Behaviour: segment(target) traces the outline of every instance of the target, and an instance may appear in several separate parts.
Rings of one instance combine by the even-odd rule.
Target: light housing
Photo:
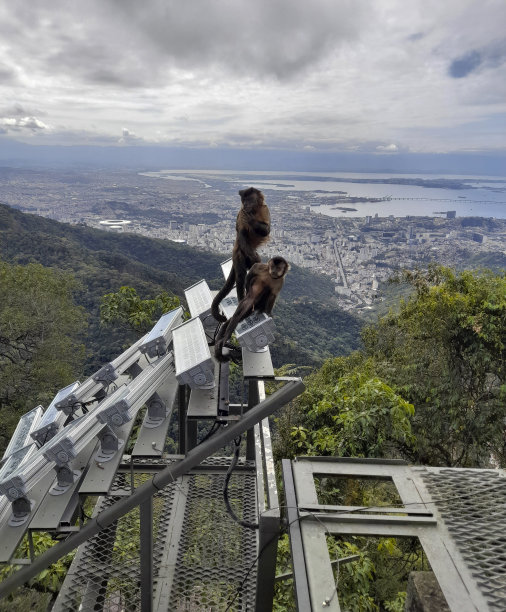
[[[151,330],[144,338],[140,348],[141,353],[145,353],[151,358],[162,356],[166,353],[170,345],[172,338],[172,329],[183,322],[183,308],[179,307],[164,314],[158,321]]]
[[[173,330],[173,337],[176,378],[180,384],[186,384],[193,388],[210,388],[214,387],[214,367],[204,329],[200,318],[192,318]]]
[[[235,332],[236,337],[240,345],[253,352],[258,352],[264,350],[267,345],[275,339],[273,333],[275,328],[274,323],[271,317],[264,313],[259,313],[255,312],[237,325]]]
[[[213,298],[212,294],[205,280],[201,280],[188,288],[184,290],[186,299],[191,316],[193,318],[199,317],[205,326],[213,326],[217,324],[211,313],[211,306]]]
[[[106,424],[112,427],[118,427],[132,420],[140,408],[151,398],[170,371],[173,371],[173,366],[174,358],[171,351],[164,356],[146,366],[139,375],[134,378],[126,387],[121,397],[117,398],[115,402],[108,402],[105,407],[101,406],[94,412],[94,416],[102,423]]]
[[[40,446],[42,446],[53,437],[58,431],[66,416],[62,411],[58,410],[56,405],[75,390],[79,385],[79,380],[64,388],[60,389],[44,413],[35,430],[30,433],[31,438]]]
[[[4,453],[3,458],[4,459],[26,446],[32,443],[31,433],[36,430],[43,415],[43,407],[40,405],[24,414],[20,419]]]
[[[105,425],[98,422],[93,413],[88,413],[73,421],[63,429],[51,440],[42,448],[44,456],[50,461],[61,467],[71,462],[92,440],[98,436]]]

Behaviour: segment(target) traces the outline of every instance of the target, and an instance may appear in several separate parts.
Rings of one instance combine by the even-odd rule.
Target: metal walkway
[[[304,386],[300,378],[275,377],[268,345],[273,324],[269,316],[253,322],[237,337],[241,348],[243,388],[235,405],[229,401],[229,365],[215,361],[208,347],[217,323],[210,316],[212,294],[203,280],[184,291],[192,318],[184,322],[182,307],[164,314],[149,333],[84,382],[61,389],[45,412],[39,406],[22,417],[0,464],[0,562],[26,566],[0,582],[0,598],[9,594],[63,556],[78,548],[55,605],[54,611],[151,611],[268,610],[272,605],[277,544],[280,528],[280,510],[276,487],[268,417],[303,391]],[[59,543],[35,557],[32,538],[35,531],[49,531]],[[177,443],[177,455],[166,453],[167,435],[172,430]],[[266,398],[263,381],[278,381],[277,390]],[[84,514],[90,499],[98,500],[91,518]],[[29,556],[21,558],[19,545],[28,542]],[[215,456],[225,454],[234,442],[236,446],[234,456]]]
[[[506,470],[413,467],[402,461],[303,457],[293,461],[283,460],[283,472],[297,604],[300,612],[314,612],[323,608],[339,612],[339,585],[328,552],[326,537],[330,535],[355,535],[397,537],[418,537],[450,609],[456,612],[506,611]],[[366,507],[320,504],[314,478],[368,479],[393,483],[402,502],[389,506],[372,506]]]
[[[230,458],[213,458],[203,463],[202,468],[182,477],[159,493],[153,498],[153,577],[154,581],[153,610],[181,612],[188,610],[224,609],[235,598],[232,610],[253,610],[255,606],[256,570],[248,572],[257,554],[257,537],[255,531],[242,529],[225,511],[222,494],[225,472],[230,463]],[[122,610],[139,610],[141,606],[140,582],[141,578],[139,535],[139,510],[135,509],[83,545],[74,560],[53,610],[59,612],[100,609],[106,612],[118,612]],[[231,480],[230,487],[233,504],[237,514],[252,522],[257,520],[256,497],[256,471],[254,463],[241,461]],[[118,475],[109,496],[102,498],[97,508],[98,513],[130,493],[131,475],[127,472]],[[152,477],[152,473],[142,472],[142,465],[137,465],[134,474],[134,483],[138,485]],[[236,598],[236,592],[245,578],[245,582]]]

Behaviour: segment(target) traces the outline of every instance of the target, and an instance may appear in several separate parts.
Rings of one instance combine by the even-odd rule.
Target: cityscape
[[[329,216],[320,212],[320,205],[329,203],[328,194],[270,189],[262,186],[271,214],[271,240],[259,251],[263,259],[279,253],[291,263],[329,276],[335,284],[336,299],[340,307],[349,311],[368,309],[382,297],[381,286],[400,269],[422,267],[433,261],[448,266],[460,268],[487,254],[494,265],[501,265],[506,254],[506,220],[477,217],[457,217],[452,209],[428,215],[396,217],[379,213],[363,217]],[[4,168],[0,170],[3,181],[2,201],[20,210],[71,224],[82,224],[106,231],[131,232],[155,238],[182,242],[199,249],[230,256],[235,237],[235,219],[240,201],[237,191],[244,186],[241,177],[224,173],[173,177],[164,180],[148,172],[91,170],[41,171]],[[341,211],[347,210],[342,204],[344,195],[335,198]],[[364,198],[376,202],[381,198]]]

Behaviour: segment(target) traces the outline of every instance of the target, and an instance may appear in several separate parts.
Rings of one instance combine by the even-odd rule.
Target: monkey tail
[[[227,320],[226,317],[219,312],[219,305],[224,298],[226,297],[233,287],[235,282],[235,272],[234,268],[232,268],[228,277],[225,282],[224,286],[223,286],[215,297],[212,302],[211,309],[212,316],[219,322],[224,322]]]

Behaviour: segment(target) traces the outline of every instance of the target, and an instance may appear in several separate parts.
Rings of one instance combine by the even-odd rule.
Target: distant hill
[[[26,264],[32,262],[72,272],[83,286],[76,299],[89,313],[89,329],[84,340],[89,354],[87,368],[90,372],[113,357],[128,340],[124,331],[105,329],[98,324],[100,298],[106,293],[113,292],[125,285],[134,286],[141,298],[148,298],[165,289],[184,299],[184,289],[204,277],[212,289],[218,289],[223,281],[220,264],[224,257],[165,240],[153,239],[134,234],[116,234],[79,225],[69,225],[22,212],[0,203],[0,259],[12,263]],[[335,301],[332,282],[328,278],[294,266],[289,274],[279,302],[275,310],[276,327],[279,335],[272,349],[275,366],[295,362],[299,365],[315,365],[330,355],[345,354],[358,347],[361,322],[357,318],[340,310]]]

